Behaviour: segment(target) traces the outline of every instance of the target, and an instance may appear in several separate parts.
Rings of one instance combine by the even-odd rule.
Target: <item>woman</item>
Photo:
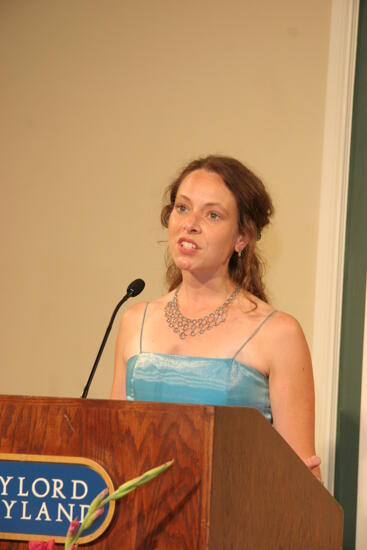
[[[170,293],[148,304],[142,303],[131,307],[123,316],[116,346],[114,379],[111,397],[116,399],[249,406],[258,408],[301,458],[318,475],[319,458],[314,456],[314,392],[311,360],[305,337],[297,321],[289,315],[274,310],[267,302],[261,278],[261,266],[256,253],[256,244],[273,211],[271,200],[260,180],[236,159],[226,157],[211,156],[190,162],[169,188],[169,203],[162,209],[161,219],[169,234],[170,261],[167,273]]]

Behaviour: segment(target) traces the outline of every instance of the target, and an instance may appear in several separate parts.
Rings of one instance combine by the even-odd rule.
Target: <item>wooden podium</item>
[[[118,503],[112,522],[105,534],[85,547],[101,550],[114,549],[157,550],[276,550],[280,549],[329,550],[342,549],[343,512],[340,506],[257,410],[245,408],[180,405],[152,403],[6,396],[1,398],[0,413],[0,453],[11,453],[87,457],[97,462],[107,470],[115,486],[173,458],[175,462],[170,469],[145,486],[139,488]],[[27,549],[29,543],[2,540],[0,549]]]

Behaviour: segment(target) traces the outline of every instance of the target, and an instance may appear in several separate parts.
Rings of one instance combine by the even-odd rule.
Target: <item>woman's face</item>
[[[218,174],[201,169],[189,174],[181,183],[178,190],[174,207],[169,219],[169,243],[171,254],[176,265],[181,270],[186,270],[198,275],[209,278],[215,276],[228,277],[228,264],[234,250],[241,251],[247,243],[247,239],[238,230],[238,212],[235,198]]]

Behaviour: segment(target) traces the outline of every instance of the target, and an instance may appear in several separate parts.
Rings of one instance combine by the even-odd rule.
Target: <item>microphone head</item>
[[[145,282],[141,279],[137,279],[130,283],[127,289],[127,293],[131,296],[134,297],[140,294],[143,290],[145,286]]]

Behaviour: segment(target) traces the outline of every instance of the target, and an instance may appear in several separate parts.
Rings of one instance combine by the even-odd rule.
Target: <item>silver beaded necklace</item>
[[[226,301],[213,312],[198,319],[190,319],[182,315],[178,308],[177,295],[179,288],[176,289],[172,301],[168,301],[164,309],[166,321],[168,325],[174,332],[179,334],[180,338],[184,339],[188,336],[195,336],[213,328],[226,321],[228,307],[234,300],[240,291],[241,287],[239,284],[235,289],[231,295],[226,300]]]

